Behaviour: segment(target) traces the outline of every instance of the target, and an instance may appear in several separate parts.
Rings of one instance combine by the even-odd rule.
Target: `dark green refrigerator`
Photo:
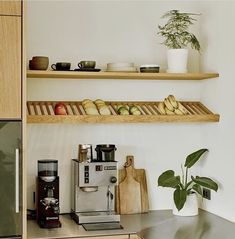
[[[21,238],[22,232],[22,155],[22,123],[19,121],[0,121],[0,238]]]

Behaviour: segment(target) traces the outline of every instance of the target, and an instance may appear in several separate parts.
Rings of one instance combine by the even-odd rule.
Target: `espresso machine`
[[[38,224],[43,228],[54,228],[61,227],[61,224],[59,220],[59,211],[60,213],[59,204],[59,178],[57,173],[58,171],[58,160],[38,160],[38,174],[36,186],[36,215]]]
[[[84,160],[84,156],[83,159],[80,158],[72,160],[72,205],[71,210],[73,219],[79,224],[113,222],[120,222],[120,215],[115,212],[115,187],[117,184],[118,168],[117,163],[114,159],[114,157],[108,159],[112,159],[108,161],[97,159],[93,159]]]

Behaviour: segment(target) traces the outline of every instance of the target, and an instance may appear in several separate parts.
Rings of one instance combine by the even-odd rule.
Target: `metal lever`
[[[110,189],[110,186],[108,186],[107,196],[108,198],[107,197],[108,201],[107,210],[109,213],[110,214],[111,214],[112,208],[112,202],[114,198],[114,196]]]
[[[19,199],[20,195],[19,188],[20,187],[19,184],[20,179],[19,178],[19,148],[16,148],[15,151],[15,212],[18,213],[19,213],[20,209],[19,211]]]

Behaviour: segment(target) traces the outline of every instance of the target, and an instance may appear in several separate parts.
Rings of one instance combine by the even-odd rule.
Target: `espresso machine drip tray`
[[[114,212],[110,212],[112,213],[106,212],[93,211],[91,212],[86,212],[74,213],[72,217],[80,224],[92,223],[96,224],[97,223],[113,223],[120,222],[120,215],[119,215]]]
[[[123,229],[122,225],[119,224],[121,223],[115,222],[110,222],[108,223],[96,223],[82,224],[82,225],[86,231],[90,231],[105,230],[112,230]]]

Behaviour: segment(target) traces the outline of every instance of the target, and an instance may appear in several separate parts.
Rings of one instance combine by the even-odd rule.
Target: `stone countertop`
[[[200,210],[198,216],[190,217],[184,217],[174,216],[171,210],[158,210],[143,214],[125,215],[121,215],[121,224],[125,229],[115,230],[91,231],[85,231],[83,227],[77,224],[71,219],[69,215],[61,215],[60,220],[62,224],[62,228],[48,229],[43,229],[39,227],[35,220],[28,220],[28,238],[40,239],[51,238],[66,238],[96,236],[121,235],[132,234],[136,234],[145,239],[190,239],[230,239],[235,238],[235,224],[205,211]]]

